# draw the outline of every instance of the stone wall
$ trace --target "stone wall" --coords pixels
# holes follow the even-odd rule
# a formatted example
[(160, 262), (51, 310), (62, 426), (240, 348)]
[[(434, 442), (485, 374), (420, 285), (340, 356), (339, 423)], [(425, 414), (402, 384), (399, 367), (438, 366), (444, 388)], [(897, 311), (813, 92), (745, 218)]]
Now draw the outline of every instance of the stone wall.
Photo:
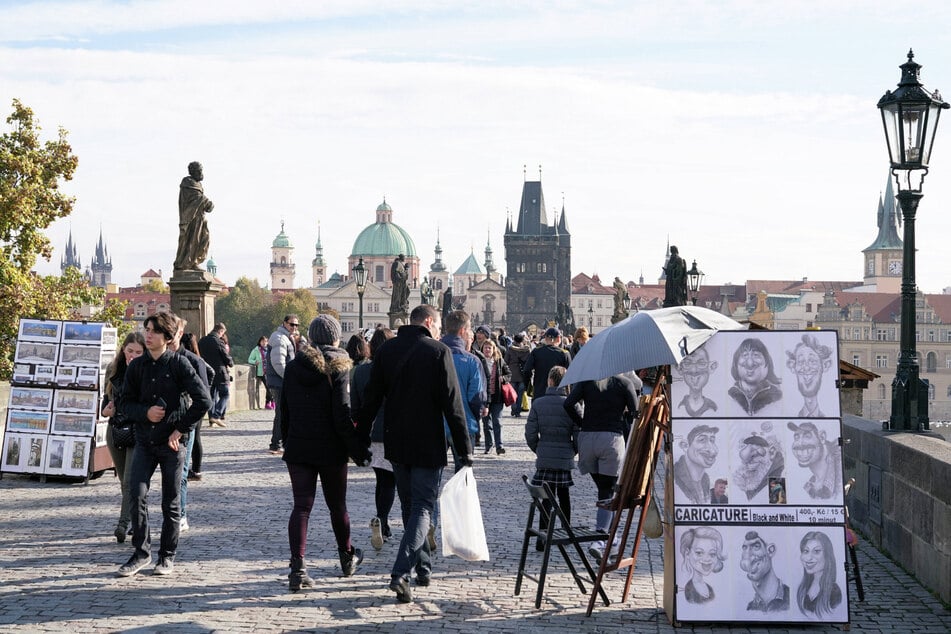
[(944, 601), (951, 603), (951, 444), (938, 436), (883, 431), (881, 423), (848, 415), (843, 415), (845, 478), (855, 478), (856, 483), (848, 502), (852, 525), (933, 591)]

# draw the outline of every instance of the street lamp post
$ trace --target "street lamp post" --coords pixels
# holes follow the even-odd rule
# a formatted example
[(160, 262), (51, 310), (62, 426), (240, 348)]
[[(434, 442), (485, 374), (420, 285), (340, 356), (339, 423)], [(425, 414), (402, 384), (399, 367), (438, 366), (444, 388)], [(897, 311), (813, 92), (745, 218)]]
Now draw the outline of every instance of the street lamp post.
[(693, 260), (692, 267), (686, 274), (688, 290), (691, 292), (692, 305), (696, 305), (697, 301), (697, 295), (701, 286), (704, 275), (704, 273), (698, 269), (696, 260)]
[(352, 269), (356, 285), (359, 301), (358, 328), (363, 329), (363, 297), (366, 289), (367, 273), (367, 269), (361, 256), (357, 264)]
[(914, 53), (909, 50), (907, 63), (901, 65), (902, 74), (897, 90), (886, 92), (877, 105), (881, 112), (892, 171), (899, 189), (897, 196), (904, 220), (902, 278), (901, 287), (901, 332), (898, 365), (892, 385), (892, 407), (887, 429), (899, 431), (925, 431), (929, 429), (928, 410), (928, 384), (920, 379), (916, 348), (915, 213), (921, 198), (923, 181), (928, 169), (932, 148), (941, 110), (949, 107), (937, 90), (932, 93), (925, 89), (919, 80), (920, 65), (914, 62)]
[(628, 316), (630, 315), (630, 311), (632, 304), (632, 299), (629, 294), (625, 294), (624, 299), (623, 297), (622, 302), (626, 315)]
[(589, 318), (589, 334), (593, 334), (593, 315), (594, 311), (593, 306), (593, 302), (589, 300), (588, 312)]

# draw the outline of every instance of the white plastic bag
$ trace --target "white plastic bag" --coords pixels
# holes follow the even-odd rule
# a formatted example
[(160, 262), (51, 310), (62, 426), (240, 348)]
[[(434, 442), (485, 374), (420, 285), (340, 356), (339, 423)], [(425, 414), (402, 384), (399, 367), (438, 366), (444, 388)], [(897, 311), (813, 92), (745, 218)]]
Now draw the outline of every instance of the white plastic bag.
[(444, 556), (455, 555), (467, 561), (489, 561), (489, 554), (475, 478), (471, 467), (463, 467), (446, 482), (439, 497), (439, 518), (442, 534), (442, 552)]

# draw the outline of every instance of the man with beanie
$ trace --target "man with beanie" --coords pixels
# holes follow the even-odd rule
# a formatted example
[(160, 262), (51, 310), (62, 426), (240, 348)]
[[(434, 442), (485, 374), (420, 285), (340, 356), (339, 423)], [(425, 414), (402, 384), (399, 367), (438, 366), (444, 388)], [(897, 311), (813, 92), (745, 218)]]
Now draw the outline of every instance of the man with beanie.
[(294, 359), (297, 351), (291, 333), (297, 333), (300, 326), (298, 315), (290, 314), (284, 317), (282, 324), (270, 336), (268, 342), (268, 361), (266, 369), (266, 384), (272, 395), (275, 405), (275, 409), (269, 451), (272, 455), (279, 455), (283, 453), (280, 429), (281, 414), (280, 410), (281, 392), (283, 384), (283, 377), (287, 363)]
[(304, 564), (309, 519), (316, 495), (318, 479), (322, 489), (337, 547), (343, 576), (352, 576), (363, 558), (363, 552), (352, 545), (346, 497), (349, 457), (362, 466), (369, 464), (369, 425), (355, 427), (351, 417), (349, 392), (352, 363), (348, 354), (338, 347), (341, 330), (339, 322), (331, 315), (319, 315), (309, 324), (308, 335), (312, 345), (303, 347), (285, 368), (281, 393), (281, 437), (284, 448), (283, 457), (290, 477), (294, 503), (288, 523), (290, 558), (289, 589), (294, 592), (314, 585)]
[(569, 353), (560, 346), (561, 340), (561, 333), (557, 328), (551, 327), (544, 332), (544, 343), (535, 348), (527, 357), (522, 370), (524, 381), (532, 385), (534, 397), (546, 395), (548, 374), (553, 367), (558, 366), (568, 368), (571, 358)]
[(410, 575), (415, 567), (417, 586), (429, 586), (432, 572), (432, 551), (427, 538), (440, 486), (442, 472), (447, 463), (447, 431), (465, 466), (472, 465), (472, 447), (468, 432), (464, 405), (450, 348), (435, 339), (439, 335), (440, 315), (433, 306), (419, 305), (410, 313), (410, 324), (399, 327), (397, 336), (383, 344), (375, 354), (362, 408), (355, 415), (361, 425), (373, 421), (380, 407), (384, 407), (385, 432), (384, 439), (385, 458), (392, 463), (401, 505), (404, 532), (391, 573), (390, 587), (400, 602), (412, 602)]

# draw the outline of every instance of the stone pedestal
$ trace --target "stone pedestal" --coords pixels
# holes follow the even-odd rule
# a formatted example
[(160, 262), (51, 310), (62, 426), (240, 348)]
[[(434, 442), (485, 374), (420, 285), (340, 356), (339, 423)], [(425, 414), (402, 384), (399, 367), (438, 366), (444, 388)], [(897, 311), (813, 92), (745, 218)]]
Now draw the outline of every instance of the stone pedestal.
[(216, 297), (224, 287), (208, 272), (199, 270), (189, 271), (176, 270), (168, 283), (171, 297), (171, 308), (174, 313), (187, 321), (186, 331), (191, 332), (201, 338), (212, 330), (215, 322), (214, 302)]
[(389, 326), (393, 331), (397, 330), (399, 326), (409, 324), (409, 314), (400, 310), (399, 312), (388, 312), (389, 322)]

